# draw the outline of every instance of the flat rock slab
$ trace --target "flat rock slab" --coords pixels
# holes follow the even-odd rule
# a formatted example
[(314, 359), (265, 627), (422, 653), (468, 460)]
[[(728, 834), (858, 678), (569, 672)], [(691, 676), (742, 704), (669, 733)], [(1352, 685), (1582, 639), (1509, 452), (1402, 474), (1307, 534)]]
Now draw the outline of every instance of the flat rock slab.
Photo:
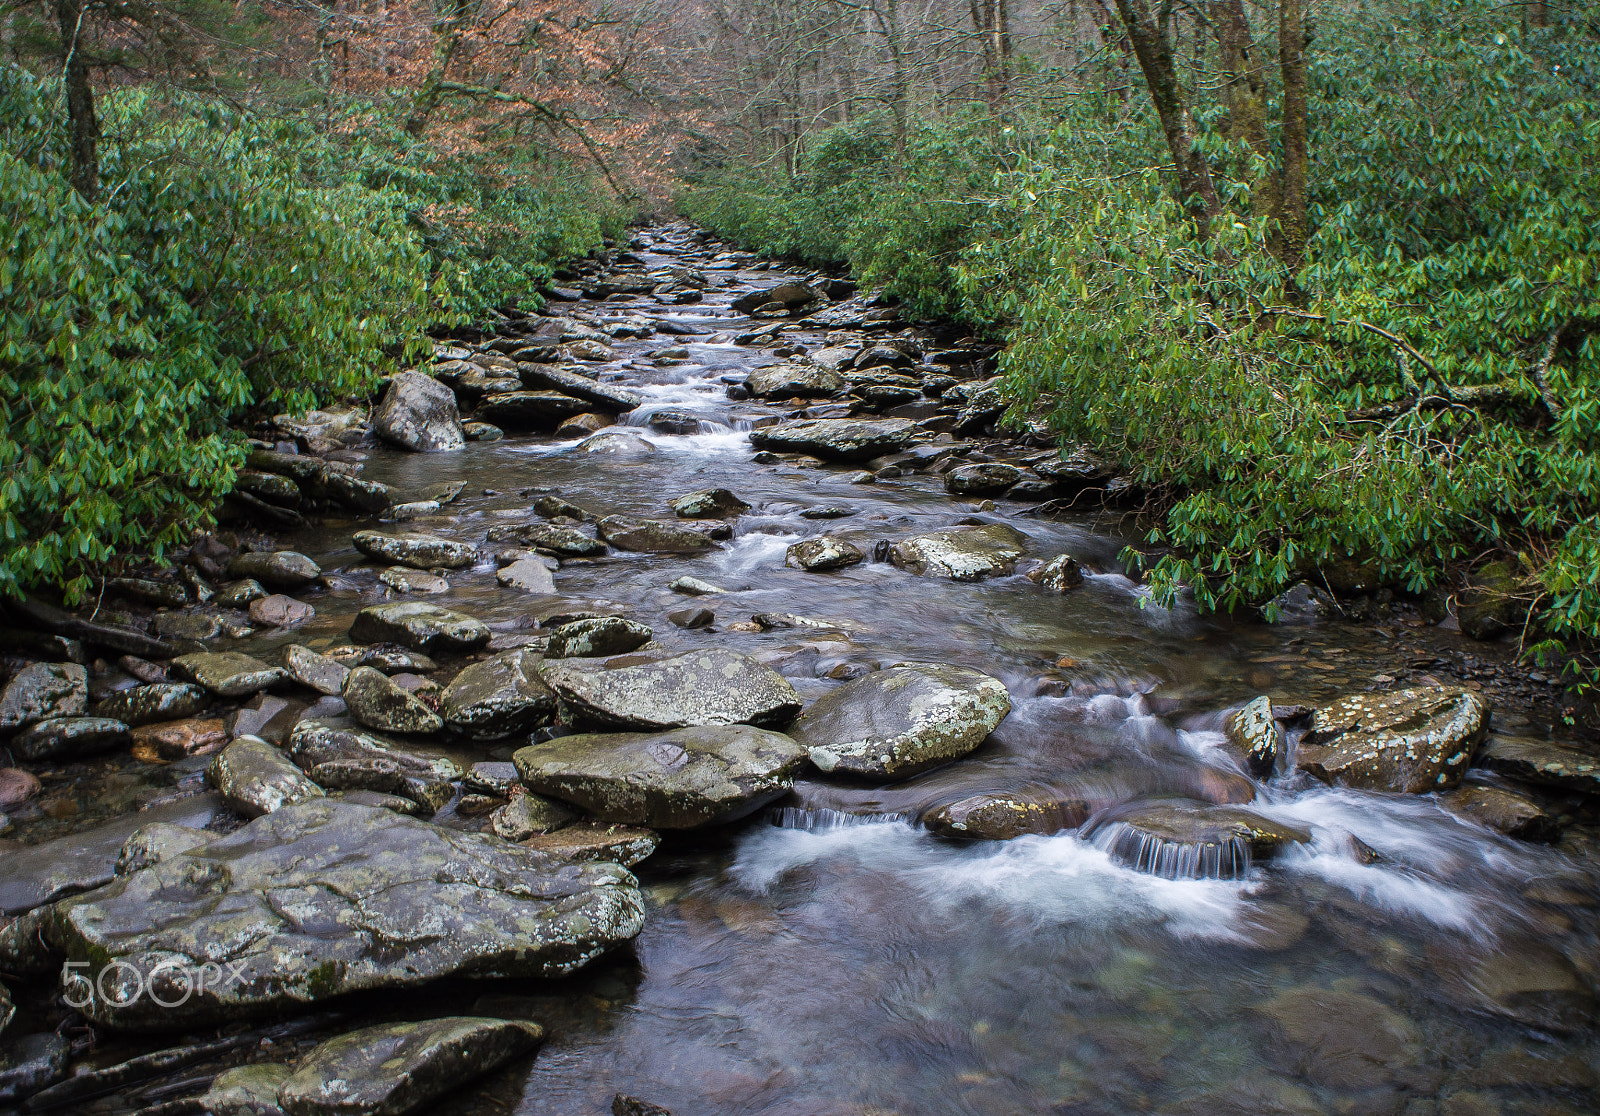
[(523, 784), (537, 793), (573, 803), (602, 821), (664, 829), (684, 829), (742, 818), (787, 791), (807, 756), (804, 748), (789, 736), (743, 725), (689, 727), (662, 733), (572, 735), (517, 751), (513, 758)]
[(597, 861), (610, 862), (625, 868), (631, 867), (649, 857), (659, 845), (661, 839), (654, 831), (644, 828), (596, 823), (579, 823), (560, 827), (554, 831), (536, 835), (521, 842), (521, 846), (564, 862), (577, 863)]
[(703, 532), (668, 521), (635, 518), (628, 516), (615, 515), (603, 518), (596, 524), (601, 537), (614, 547), (623, 550), (651, 553), (692, 553), (717, 547), (715, 541)]
[(775, 725), (788, 721), (802, 706), (792, 686), (773, 670), (749, 657), (735, 652), (715, 649), (687, 653), (644, 664), (609, 669), (602, 663), (569, 660), (542, 663), (541, 672), (545, 680), (579, 720), (604, 727), (653, 730), (700, 725), (750, 724)]
[(318, 785), (330, 790), (363, 790), (406, 797), (431, 814), (444, 806), (454, 795), (453, 781), (462, 777), (460, 765), (445, 757), (420, 754), (370, 734), (336, 728), (310, 720), (298, 723), (290, 733), (285, 751)]
[(814, 702), (791, 726), (789, 733), (808, 749), (812, 761), (822, 770), (875, 779), (899, 779), (957, 759), (979, 746), (1011, 709), (1005, 684), (982, 672), (943, 664), (909, 663), (870, 673), (836, 688)]
[(357, 531), (352, 537), (353, 544), (366, 556), (392, 564), (423, 570), (438, 568), (458, 569), (470, 566), (477, 560), (477, 547), (472, 544), (419, 532), (387, 533), (371, 530)]
[(540, 654), (518, 648), (464, 668), (440, 695), (439, 710), (447, 729), (456, 734), (477, 741), (496, 740), (528, 732), (548, 722), (555, 715), (557, 699), (538, 672)]
[[(322, 799), (286, 806), (222, 838), (132, 874), (95, 893), (59, 903), (55, 917), (60, 942), (71, 959), (130, 965), (83, 1009), (93, 1021), (118, 1028), (174, 1029), (283, 1011), (351, 992), (414, 985), (444, 977), (556, 977), (566, 975), (638, 933), (643, 924), (644, 904), (633, 876), (613, 864), (562, 865), (535, 851), (489, 836), (451, 831), (379, 808)], [(188, 989), (187, 974), (209, 960), (238, 977)], [(152, 995), (132, 995), (144, 981), (167, 1003), (189, 998), (178, 1008), (160, 1008)]]
[(388, 1023), (361, 1029), (324, 1042), (309, 1054), (279, 1088), (277, 1102), (289, 1116), (334, 1116), (359, 1113), (363, 1116), (405, 1116), (445, 1096), (460, 1084), (482, 1075), (536, 1046), (543, 1039), (543, 1029), (530, 1022), (472, 1017), (450, 1017), (416, 1022)]
[(342, 692), (351, 668), (298, 644), (290, 644), (283, 651), (283, 665), (288, 676), (296, 682), (326, 696), (339, 696)]
[(250, 656), (235, 652), (207, 652), (181, 656), (173, 660), (172, 665), (179, 677), (191, 681), (220, 696), (227, 697), (243, 697), (263, 690), (284, 679), (286, 675), (282, 668), (270, 666)]
[(59, 898), (102, 886), (112, 880), (120, 849), (134, 831), (156, 821), (198, 829), (212, 822), (224, 805), (216, 794), (204, 794), (171, 802), (119, 818), (98, 827), (66, 837), (5, 852), (5, 872), (0, 874), (0, 914), (18, 915)]
[(1428, 686), (1384, 695), (1360, 694), (1349, 696), (1313, 713), (1312, 725), (1297, 750), (1297, 766), (1324, 782), (1365, 789), (1418, 793), (1445, 790), (1458, 784), (1489, 728), (1490, 708), (1486, 700), (1471, 690)]
[(367, 607), (358, 614), (350, 629), (350, 637), (358, 642), (377, 643), (392, 642), (417, 651), (467, 651), (483, 646), (491, 637), (491, 631), (475, 618), (433, 605), (408, 601)]
[(1490, 741), (1481, 758), (1481, 765), (1491, 770), (1526, 782), (1600, 796), (1600, 757), (1535, 739), (1497, 736)]
[(960, 581), (978, 580), (985, 577), (1010, 574), (1026, 549), (1026, 535), (1004, 523), (983, 526), (955, 527), (909, 537), (890, 544), (889, 558), (894, 565), (920, 575), (945, 577)]
[(783, 453), (804, 453), (830, 460), (857, 461), (866, 460), (904, 449), (918, 433), (918, 427), (907, 419), (886, 419), (874, 421), (843, 419), (815, 419), (791, 421), (751, 431), (750, 440), (757, 449)]
[(496, 581), (503, 587), (535, 594), (549, 595), (555, 592), (553, 575), (549, 568), (536, 558), (522, 558), (499, 569), (496, 574)]
[(1421, 1052), (1421, 1034), (1411, 1021), (1373, 998), (1357, 992), (1327, 989), (1309, 985), (1287, 991), (1253, 1009), (1276, 1024), (1283, 1037), (1303, 1050), (1305, 1075), (1316, 1083), (1338, 1089), (1353, 1090), (1377, 1087), (1391, 1080), (1396, 1071), (1414, 1062)]

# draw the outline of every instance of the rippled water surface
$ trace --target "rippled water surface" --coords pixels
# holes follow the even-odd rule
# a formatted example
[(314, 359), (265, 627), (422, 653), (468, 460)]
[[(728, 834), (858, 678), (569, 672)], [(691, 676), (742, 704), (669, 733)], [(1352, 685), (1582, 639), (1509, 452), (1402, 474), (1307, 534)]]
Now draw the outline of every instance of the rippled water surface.
[[(604, 1113), (618, 1091), (695, 1114), (1171, 1113), (1594, 1112), (1595, 1031), (1588, 990), (1597, 969), (1593, 865), (1549, 847), (1511, 841), (1460, 820), (1429, 799), (1329, 789), (1294, 778), (1254, 784), (1218, 749), (1223, 712), (1264, 691), (1279, 703), (1318, 703), (1404, 665), (1381, 631), (1233, 624), (1147, 606), (1116, 560), (1123, 543), (1089, 520), (1032, 518), (1008, 502), (989, 513), (950, 499), (934, 475), (853, 486), (849, 468), (754, 464), (746, 429), (773, 409), (727, 400), (720, 377), (772, 359), (745, 347), (660, 336), (619, 344), (628, 380), (648, 401), (630, 420), (644, 439), (637, 451), (596, 455), (547, 437), (514, 438), (449, 454), (374, 453), (364, 475), (402, 488), (462, 479), (464, 496), (415, 528), (477, 541), (495, 524), (533, 520), (529, 490), (555, 492), (594, 512), (670, 516), (667, 500), (693, 490), (727, 486), (753, 506), (721, 549), (696, 557), (620, 554), (556, 572), (557, 606), (610, 606), (651, 625), (668, 648), (723, 646), (761, 656), (811, 699), (853, 672), (908, 659), (967, 664), (1004, 680), (1014, 709), (990, 742), (963, 762), (887, 788), (804, 781), (780, 811), (725, 832), (672, 839), (639, 868), (651, 913), (633, 953), (570, 985), (581, 1000), (537, 1058), (468, 1107), (531, 1114)], [(1156, 794), (1240, 803), (1311, 832), (1312, 842), (1236, 880), (1169, 880), (1133, 872), (1072, 831), (995, 843), (943, 841), (903, 820), (930, 803), (982, 790), (1066, 790), (1093, 806)], [(1094, 573), (1072, 594), (1047, 594), (1020, 575), (974, 584), (915, 577), (882, 562), (822, 575), (784, 568), (787, 545), (827, 531), (862, 545), (973, 517), (1017, 525), (1037, 558), (1069, 551)], [(317, 601), (317, 620), (282, 641), (341, 640), (355, 610), (379, 598), (375, 575), (348, 543), (353, 524), (329, 523), (291, 542), (329, 569), (342, 567), (350, 589)], [(503, 629), (529, 621), (530, 599), (498, 588), (490, 562), (452, 577), (451, 601)], [(670, 309), (672, 318), (711, 329), (747, 328), (715, 290), (703, 305)], [(691, 410), (704, 421), (697, 435), (659, 435), (643, 424), (660, 407)], [(818, 625), (758, 632), (726, 626), (766, 611), (799, 614)], [(664, 615), (694, 602), (717, 612), (712, 630), (683, 631)], [(666, 586), (685, 573), (731, 590), (692, 602)], [(683, 342), (689, 360), (661, 368), (645, 354)], [(813, 505), (845, 505), (849, 517), (817, 522), (799, 514)], [(1371, 865), (1356, 857), (1351, 834), (1381, 854)], [(802, 330), (785, 336), (815, 347), (822, 337)]]

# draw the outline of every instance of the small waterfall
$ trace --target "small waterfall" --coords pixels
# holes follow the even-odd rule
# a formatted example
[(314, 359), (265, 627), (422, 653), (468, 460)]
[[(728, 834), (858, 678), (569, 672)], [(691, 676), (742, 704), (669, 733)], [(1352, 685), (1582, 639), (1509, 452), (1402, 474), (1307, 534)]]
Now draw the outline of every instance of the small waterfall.
[(1252, 866), (1248, 842), (1239, 835), (1218, 834), (1201, 840), (1185, 841), (1147, 832), (1125, 822), (1112, 822), (1091, 836), (1092, 843), (1131, 869), (1167, 879), (1195, 879), (1230, 880), (1246, 878)]
[(836, 830), (860, 826), (896, 823), (907, 821), (908, 815), (901, 813), (870, 814), (853, 814), (824, 808), (810, 809), (800, 807), (787, 806), (773, 808), (767, 811), (765, 819), (776, 828), (812, 832)]

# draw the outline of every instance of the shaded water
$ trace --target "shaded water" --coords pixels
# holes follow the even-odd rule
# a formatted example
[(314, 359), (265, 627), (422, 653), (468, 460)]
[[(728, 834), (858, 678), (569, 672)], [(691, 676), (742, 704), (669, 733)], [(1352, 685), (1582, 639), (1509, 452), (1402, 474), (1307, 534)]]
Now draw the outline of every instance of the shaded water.
[[(1020, 517), (1024, 504), (982, 513), (945, 495), (936, 475), (850, 485), (851, 468), (755, 464), (745, 430), (775, 409), (727, 400), (721, 379), (772, 359), (730, 343), (660, 336), (619, 343), (617, 369), (648, 402), (628, 419), (647, 449), (601, 455), (549, 437), (516, 437), (443, 455), (375, 451), (363, 475), (401, 488), (464, 480), (464, 496), (414, 528), (478, 542), (493, 525), (532, 521), (532, 496), (550, 490), (594, 512), (670, 517), (667, 500), (693, 490), (727, 486), (752, 506), (723, 548), (695, 557), (617, 554), (556, 572), (557, 599), (530, 598), (497, 587), (492, 561), (451, 576), (451, 593), (433, 598), (511, 631), (556, 608), (608, 607), (651, 625), (666, 648), (729, 647), (767, 660), (809, 699), (857, 672), (912, 659), (964, 664), (999, 676), (1011, 690), (1013, 712), (984, 747), (960, 763), (889, 787), (806, 780), (769, 815), (723, 833), (673, 840), (638, 868), (651, 908), (633, 959), (619, 959), (585, 995), (600, 1006), (562, 1025), (534, 1062), (457, 1109), (564, 1115), (605, 1112), (618, 1091), (692, 1114), (1123, 1113), (1585, 1112), (1594, 1110), (1597, 889), (1593, 861), (1501, 837), (1447, 813), (1432, 799), (1329, 789), (1292, 776), (1256, 784), (1219, 749), (1222, 712), (1263, 691), (1282, 703), (1309, 703), (1414, 676), (1395, 632), (1232, 624), (1147, 604), (1116, 560), (1123, 543), (1091, 520)], [(1243, 878), (1170, 879), (1129, 869), (1071, 831), (1089, 812), (1136, 797), (1162, 794), (1241, 804), (1311, 831), (1312, 842), (1269, 863), (1204, 874)], [(822, 575), (784, 568), (787, 545), (826, 532), (860, 544), (951, 525), (974, 515), (1022, 529), (1034, 558), (1070, 552), (1090, 571), (1082, 589), (1054, 596), (1019, 575), (971, 584), (916, 577), (880, 562)], [(1048, 798), (1066, 832), (993, 843), (942, 841), (910, 821), (926, 807), (986, 790)], [(312, 625), (256, 644), (341, 642), (352, 615), (384, 592), (348, 540), (355, 523), (328, 523), (285, 542), (341, 574), (348, 588), (317, 599)], [(776, 273), (758, 272), (696, 306), (648, 310), (707, 330), (749, 328), (726, 302)], [(657, 408), (692, 411), (700, 432), (667, 436), (646, 425)], [(729, 630), (727, 623), (781, 611), (816, 623), (772, 631)], [(714, 629), (681, 631), (665, 615), (692, 602), (716, 611)], [(685, 574), (730, 590), (692, 601), (666, 587)], [(682, 343), (689, 359), (661, 367), (646, 354)], [(801, 511), (840, 505), (852, 514), (818, 522)], [(642, 253), (648, 267), (685, 263), (687, 255)], [(816, 348), (823, 334), (790, 329), (784, 338)], [(1352, 834), (1382, 856), (1368, 865), (1353, 852)], [(592, 307), (626, 317), (634, 306)]]

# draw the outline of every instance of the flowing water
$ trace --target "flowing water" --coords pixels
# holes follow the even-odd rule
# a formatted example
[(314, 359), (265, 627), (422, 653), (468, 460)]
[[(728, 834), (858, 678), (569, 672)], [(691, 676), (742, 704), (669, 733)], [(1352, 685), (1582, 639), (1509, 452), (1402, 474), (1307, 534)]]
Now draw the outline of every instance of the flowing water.
[[(1333, 789), (1291, 775), (1253, 782), (1220, 750), (1222, 715), (1257, 693), (1306, 704), (1416, 676), (1394, 626), (1235, 624), (1150, 605), (1116, 559), (1124, 543), (1091, 517), (1028, 517), (1019, 503), (984, 512), (948, 496), (935, 475), (852, 485), (853, 468), (754, 463), (748, 427), (776, 409), (728, 399), (723, 381), (772, 357), (703, 335), (620, 341), (613, 366), (647, 403), (626, 420), (643, 439), (634, 451), (595, 454), (553, 437), (514, 437), (444, 455), (374, 451), (363, 475), (404, 488), (460, 479), (465, 494), (414, 528), (479, 542), (492, 525), (533, 521), (532, 496), (549, 490), (595, 512), (671, 517), (666, 501), (689, 491), (726, 486), (751, 505), (721, 548), (696, 557), (618, 553), (556, 572), (557, 602), (498, 588), (492, 561), (452, 576), (449, 594), (424, 599), (475, 614), (503, 631), (532, 626), (531, 612), (600, 606), (643, 620), (670, 649), (720, 646), (758, 655), (811, 699), (853, 674), (909, 659), (957, 663), (991, 673), (1009, 686), (1013, 710), (984, 748), (952, 766), (888, 787), (805, 780), (771, 812), (725, 831), (671, 839), (638, 869), (651, 909), (634, 951), (562, 986), (565, 1011), (535, 1062), (454, 1109), (573, 1115), (606, 1112), (617, 1091), (650, 1100), (679, 1114), (1335, 1113), (1593, 1112), (1597, 1047), (1590, 989), (1599, 969), (1596, 865), (1559, 848), (1509, 840), (1445, 812), (1434, 799)], [(862, 546), (972, 518), (1017, 525), (1036, 558), (1071, 552), (1090, 572), (1080, 590), (1052, 595), (1019, 575), (969, 584), (915, 576), (879, 561), (825, 574), (784, 567), (789, 544), (826, 531)], [(1114, 826), (1080, 837), (1081, 810), (1159, 794), (1241, 803), (1313, 836), (1268, 865), (1228, 848), (1203, 865), (1150, 850), (1151, 873), (1124, 866)], [(1058, 804), (1063, 832), (999, 842), (948, 842), (913, 824), (922, 808), (983, 790), (1031, 794)], [(281, 542), (307, 552), (347, 587), (318, 598), (311, 626), (256, 645), (342, 641), (352, 615), (384, 592), (348, 540), (356, 524), (330, 522)], [(726, 305), (738, 293), (782, 277), (765, 271), (711, 271), (740, 281), (697, 304), (649, 311), (707, 331), (751, 328)], [(643, 266), (695, 265), (696, 242), (682, 229), (659, 232)], [(692, 411), (699, 432), (669, 436), (647, 426), (656, 408)], [(764, 631), (728, 626), (761, 613), (793, 613), (816, 624)], [(693, 604), (716, 611), (712, 629), (680, 630), (665, 614)], [(667, 588), (686, 574), (729, 592), (691, 600)], [(850, 510), (843, 519), (806, 519), (801, 511), (831, 504)], [(823, 333), (790, 328), (784, 339), (817, 348)], [(682, 343), (688, 359), (659, 363), (647, 354)], [(623, 318), (638, 304), (587, 306)], [(1381, 856), (1365, 863), (1352, 834)], [(1512, 714), (1496, 725), (1531, 731)]]

